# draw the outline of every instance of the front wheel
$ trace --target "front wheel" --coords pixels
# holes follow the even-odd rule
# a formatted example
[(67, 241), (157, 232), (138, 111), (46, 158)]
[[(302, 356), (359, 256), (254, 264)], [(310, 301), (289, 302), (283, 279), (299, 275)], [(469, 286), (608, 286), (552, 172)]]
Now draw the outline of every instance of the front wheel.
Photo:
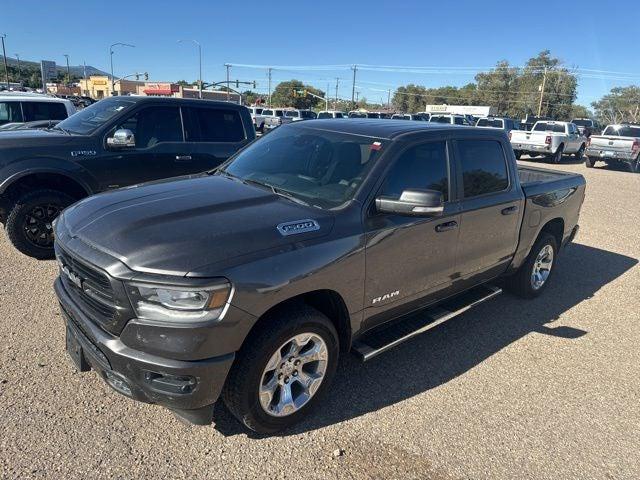
[(16, 201), (7, 218), (5, 229), (10, 240), (17, 249), (26, 255), (39, 259), (50, 259), (54, 257), (54, 248), (53, 221), (63, 209), (74, 202), (73, 198), (66, 194), (55, 190), (37, 190), (25, 194)]
[(555, 265), (558, 247), (555, 237), (548, 233), (542, 233), (532, 248), (529, 255), (524, 263), (513, 277), (513, 281), (507, 282), (508, 288), (516, 294), (524, 298), (533, 298), (539, 296), (547, 286)]
[(584, 157), (585, 165), (588, 168), (593, 168), (595, 165), (595, 160), (589, 157)]
[(223, 400), (232, 414), (248, 428), (260, 433), (274, 433), (296, 423), (318, 403), (329, 387), (336, 370), (339, 353), (339, 345), (337, 333), (332, 323), (325, 315), (310, 307), (301, 305), (271, 315), (260, 328), (250, 336), (241, 350), (227, 380), (223, 393)]

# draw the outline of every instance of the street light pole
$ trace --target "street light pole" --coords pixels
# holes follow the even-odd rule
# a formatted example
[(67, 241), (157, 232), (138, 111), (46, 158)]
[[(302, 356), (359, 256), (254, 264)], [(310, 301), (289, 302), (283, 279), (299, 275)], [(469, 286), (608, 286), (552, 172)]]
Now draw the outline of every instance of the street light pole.
[(18, 53), (15, 53), (16, 58), (17, 60), (18, 72), (18, 76), (19, 80), (18, 80), (20, 83), (21, 74), (21, 70), (20, 57)]
[(272, 69), (270, 66), (268, 69), (268, 107), (271, 107), (271, 87), (272, 73)]
[[(198, 47), (199, 63), (199, 98), (202, 99), (202, 92), (203, 86), (202, 88), (203, 83), (202, 76), (202, 56), (201, 45), (198, 41), (194, 40), (190, 40)], [(178, 43), (182, 43), (185, 41), (181, 40), (178, 40)]]
[(0, 37), (2, 45), (3, 58), (5, 71), (6, 86), (7, 90), (10, 88), (7, 60), (6, 56), (5, 45), (4, 39), (6, 38), (6, 34), (0, 34)]
[(225, 63), (224, 66), (226, 67), (226, 71), (227, 95), (227, 101), (230, 101), (230, 92), (229, 88), (230, 76), (230, 69), (231, 65), (227, 63)]
[(70, 73), (69, 60), (69, 56), (68, 54), (64, 54), (65, 58), (66, 58), (67, 74), (67, 85), (68, 87), (71, 82), (70, 79)]
[(133, 48), (136, 46), (134, 45), (118, 42), (111, 45), (110, 46), (109, 51), (110, 55), (111, 77), (111, 89), (110, 96), (112, 96), (114, 92), (115, 84), (114, 79), (113, 56), (114, 50), (113, 52), (113, 47), (118, 46), (124, 46)]
[(353, 72), (353, 76), (352, 93), (352, 98), (351, 100), (354, 107), (357, 102), (357, 99), (354, 104), (355, 90), (356, 75), (357, 69), (357, 65), (354, 65), (352, 68)]

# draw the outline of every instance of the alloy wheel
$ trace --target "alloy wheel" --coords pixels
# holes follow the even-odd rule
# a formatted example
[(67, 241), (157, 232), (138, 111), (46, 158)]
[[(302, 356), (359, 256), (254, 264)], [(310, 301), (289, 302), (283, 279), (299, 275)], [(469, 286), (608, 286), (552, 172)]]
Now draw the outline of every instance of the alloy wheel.
[(23, 226), (25, 237), (33, 244), (40, 247), (52, 247), (54, 242), (53, 225), (54, 220), (59, 214), (62, 208), (58, 205), (48, 204), (36, 206), (25, 215)]
[(554, 259), (554, 255), (553, 246), (546, 244), (538, 254), (534, 263), (531, 278), (531, 284), (533, 289), (536, 290), (540, 289), (546, 282), (550, 274)]

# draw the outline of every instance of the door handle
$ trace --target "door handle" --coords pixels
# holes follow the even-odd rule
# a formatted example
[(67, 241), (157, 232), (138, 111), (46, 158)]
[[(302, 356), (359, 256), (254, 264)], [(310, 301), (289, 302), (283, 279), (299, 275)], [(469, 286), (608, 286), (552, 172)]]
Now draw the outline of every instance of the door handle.
[(192, 160), (192, 157), (189, 155), (176, 155), (175, 159), (177, 163), (178, 162), (187, 162)]
[(518, 210), (518, 206), (512, 206), (502, 209), (502, 212), (501, 210), (502, 215), (508, 215), (516, 213)]
[(455, 221), (451, 221), (444, 223), (440, 224), (435, 227), (436, 232), (443, 232), (452, 230), (457, 228), (459, 224)]

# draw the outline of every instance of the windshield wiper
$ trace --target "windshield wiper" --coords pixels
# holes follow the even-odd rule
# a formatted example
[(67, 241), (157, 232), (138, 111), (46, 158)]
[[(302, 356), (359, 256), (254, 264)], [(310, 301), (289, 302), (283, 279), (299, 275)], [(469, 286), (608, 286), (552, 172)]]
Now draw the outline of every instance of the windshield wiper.
[(59, 130), (63, 132), (68, 135), (71, 135), (71, 133), (60, 126), (59, 125), (55, 125), (55, 126), (48, 128), (51, 130)]

